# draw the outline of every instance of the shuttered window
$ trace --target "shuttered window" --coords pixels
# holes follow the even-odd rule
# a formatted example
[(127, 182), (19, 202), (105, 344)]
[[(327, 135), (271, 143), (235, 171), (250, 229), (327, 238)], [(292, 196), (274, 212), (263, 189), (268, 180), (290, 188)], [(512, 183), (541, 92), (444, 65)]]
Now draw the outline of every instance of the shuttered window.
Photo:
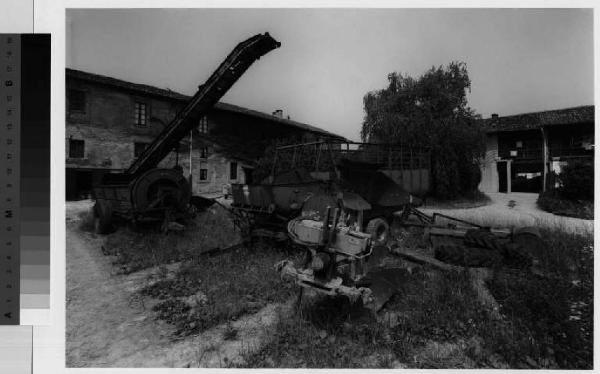
[(147, 122), (146, 119), (147, 111), (147, 107), (145, 103), (136, 102), (135, 105), (135, 113), (134, 111), (135, 124), (136, 126), (145, 127)]

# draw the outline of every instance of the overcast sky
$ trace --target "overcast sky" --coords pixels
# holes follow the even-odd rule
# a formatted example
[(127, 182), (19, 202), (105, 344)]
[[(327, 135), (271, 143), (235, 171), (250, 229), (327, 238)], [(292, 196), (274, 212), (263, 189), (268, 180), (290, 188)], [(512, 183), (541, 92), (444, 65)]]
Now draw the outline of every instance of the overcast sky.
[(222, 101), (270, 113), (279, 108), (292, 118), (358, 140), (364, 113), (361, 99), (369, 91), (386, 87), (388, 73), (396, 71), (417, 77), (433, 66), (444, 65), (454, 60), (466, 62), (472, 85), (468, 105), (486, 118), (492, 113), (504, 115), (593, 104), (593, 14), (591, 10), (563, 9), (542, 10), (500, 9), (277, 9), (90, 10), (67, 11), (67, 67), (192, 94), (205, 81), (236, 44), (255, 34), (267, 31), (282, 44), (253, 65), (224, 97)]

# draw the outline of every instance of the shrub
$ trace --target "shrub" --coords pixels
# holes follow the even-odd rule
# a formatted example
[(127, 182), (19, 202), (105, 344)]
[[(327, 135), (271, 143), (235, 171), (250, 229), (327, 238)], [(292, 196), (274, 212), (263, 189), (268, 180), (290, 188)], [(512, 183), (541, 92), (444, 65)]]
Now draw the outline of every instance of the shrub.
[(575, 161), (564, 167), (562, 171), (558, 176), (560, 186), (558, 191), (562, 198), (572, 200), (593, 200), (594, 192), (594, 168), (593, 163), (581, 161)]
[(537, 205), (543, 210), (554, 214), (585, 219), (594, 219), (593, 205), (593, 201), (575, 201), (561, 198), (557, 190), (550, 190), (539, 194), (537, 201)]

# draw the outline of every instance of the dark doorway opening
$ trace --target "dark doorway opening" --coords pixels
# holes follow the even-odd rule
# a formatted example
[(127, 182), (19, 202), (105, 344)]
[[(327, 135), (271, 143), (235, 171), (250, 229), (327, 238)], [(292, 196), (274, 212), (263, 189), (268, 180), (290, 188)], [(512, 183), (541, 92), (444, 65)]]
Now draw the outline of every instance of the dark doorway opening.
[(542, 191), (543, 185), (543, 164), (540, 162), (513, 162), (511, 169), (511, 183), (512, 181), (511, 190), (514, 192), (527, 192), (538, 193)]
[(92, 193), (92, 187), (101, 183), (102, 177), (106, 174), (106, 170), (101, 169), (95, 170), (84, 170), (72, 168), (67, 168), (65, 173), (66, 181), (66, 200), (76, 200), (93, 198)]
[(245, 184), (253, 184), (252, 174), (253, 170), (252, 168), (243, 167), (242, 169), (243, 169), (245, 180)]
[(505, 161), (499, 161), (498, 163), (497, 161), (497, 166), (499, 185), (499, 192), (508, 193), (507, 188), (508, 184), (507, 177), (507, 162)]

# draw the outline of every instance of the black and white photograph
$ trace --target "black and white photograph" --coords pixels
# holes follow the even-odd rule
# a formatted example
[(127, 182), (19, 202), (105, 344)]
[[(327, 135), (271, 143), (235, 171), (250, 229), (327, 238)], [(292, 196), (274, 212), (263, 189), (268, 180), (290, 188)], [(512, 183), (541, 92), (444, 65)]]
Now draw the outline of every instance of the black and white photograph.
[(593, 369), (594, 269), (594, 8), (342, 8), (79, 8), (65, 9), (64, 88), (64, 148), (65, 240), (65, 363), (67, 368), (198, 368)]

